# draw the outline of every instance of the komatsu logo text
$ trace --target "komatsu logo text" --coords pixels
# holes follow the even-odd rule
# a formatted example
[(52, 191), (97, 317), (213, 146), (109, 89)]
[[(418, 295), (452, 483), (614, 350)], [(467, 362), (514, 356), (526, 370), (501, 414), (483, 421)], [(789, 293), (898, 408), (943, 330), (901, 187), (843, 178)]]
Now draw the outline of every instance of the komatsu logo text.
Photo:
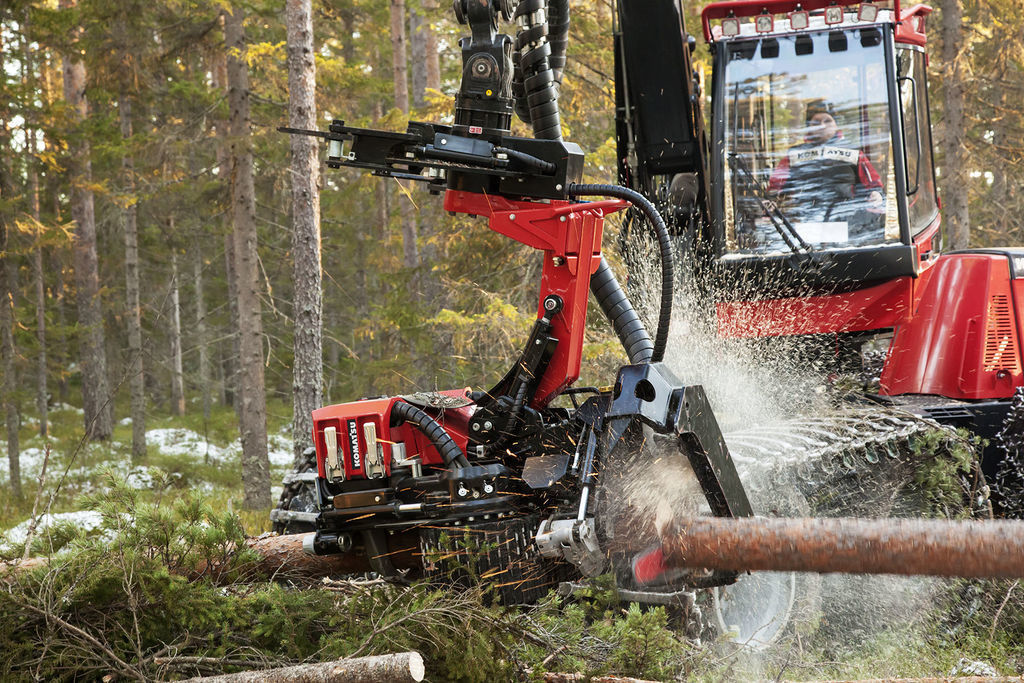
[(347, 429), (350, 442), (351, 465), (354, 471), (362, 469), (361, 458), (359, 451), (358, 432), (357, 425), (355, 420), (347, 420)]

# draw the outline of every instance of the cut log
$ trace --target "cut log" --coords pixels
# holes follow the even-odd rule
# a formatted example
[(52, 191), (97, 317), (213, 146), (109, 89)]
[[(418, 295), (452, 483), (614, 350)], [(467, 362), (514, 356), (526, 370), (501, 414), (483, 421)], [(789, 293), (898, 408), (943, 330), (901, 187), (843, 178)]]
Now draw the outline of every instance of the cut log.
[[(318, 581), (324, 577), (351, 574), (360, 574), (374, 570), (369, 557), (360, 546), (347, 553), (321, 556), (307, 554), (303, 549), (303, 540), (312, 534), (283, 535), (265, 534), (246, 540), (246, 546), (258, 556), (253, 563), (242, 567), (242, 580), (250, 581), (269, 580), (313, 580)], [(380, 559), (387, 560), (395, 569), (409, 569), (422, 567), (418, 535), (413, 533), (397, 533), (388, 537), (388, 552)], [(0, 577), (6, 574), (46, 566), (48, 562), (46, 557), (29, 558), (21, 563), (0, 563)], [(194, 579), (209, 577), (216, 581), (220, 580), (226, 569), (223, 565), (210, 564), (197, 567), (189, 576)]]
[(422, 681), (425, 674), (423, 659), (418, 652), (401, 653), (345, 659), (323, 663), (305, 664), (287, 667), (188, 679), (192, 683), (401, 683)]

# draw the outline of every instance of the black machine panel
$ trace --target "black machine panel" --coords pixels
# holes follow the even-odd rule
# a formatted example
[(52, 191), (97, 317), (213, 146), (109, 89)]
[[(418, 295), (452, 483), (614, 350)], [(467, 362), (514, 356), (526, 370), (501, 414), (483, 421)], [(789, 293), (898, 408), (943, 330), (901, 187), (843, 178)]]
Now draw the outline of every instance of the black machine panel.
[[(700, 136), (694, 106), (697, 102), (689, 49), (678, 0), (618, 0), (619, 31), (615, 41), (616, 67), (617, 134), (620, 177), (631, 178), (634, 188), (654, 175), (701, 172)], [(640, 178), (636, 178), (623, 165), (635, 157)], [(630, 139), (635, 140), (635, 148), (630, 149)]]

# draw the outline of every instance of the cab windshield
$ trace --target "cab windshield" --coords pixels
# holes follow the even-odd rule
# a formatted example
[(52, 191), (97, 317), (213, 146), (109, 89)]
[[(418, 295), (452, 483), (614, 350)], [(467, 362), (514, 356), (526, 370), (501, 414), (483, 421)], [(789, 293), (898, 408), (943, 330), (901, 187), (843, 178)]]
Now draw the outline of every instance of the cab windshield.
[(737, 42), (729, 46), (724, 86), (724, 191), (726, 251), (736, 255), (883, 244), (900, 239), (883, 45), (878, 27), (844, 31), (831, 31)]

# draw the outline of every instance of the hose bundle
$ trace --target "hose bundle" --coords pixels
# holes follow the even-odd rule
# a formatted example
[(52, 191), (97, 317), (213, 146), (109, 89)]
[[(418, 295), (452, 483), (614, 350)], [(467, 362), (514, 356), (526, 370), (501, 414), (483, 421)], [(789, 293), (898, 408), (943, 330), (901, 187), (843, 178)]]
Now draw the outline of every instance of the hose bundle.
[[(521, 0), (515, 10), (515, 20), (519, 26), (514, 43), (512, 92), (516, 101), (516, 113), (523, 120), (531, 125), (535, 137), (539, 139), (561, 139), (561, 130), (558, 103), (558, 90), (564, 65), (568, 31), (568, 0), (552, 0), (551, 17), (545, 0)], [(559, 22), (555, 27), (556, 33), (549, 36), (549, 18), (554, 18)], [(553, 62), (558, 65), (557, 72), (553, 67)]]

